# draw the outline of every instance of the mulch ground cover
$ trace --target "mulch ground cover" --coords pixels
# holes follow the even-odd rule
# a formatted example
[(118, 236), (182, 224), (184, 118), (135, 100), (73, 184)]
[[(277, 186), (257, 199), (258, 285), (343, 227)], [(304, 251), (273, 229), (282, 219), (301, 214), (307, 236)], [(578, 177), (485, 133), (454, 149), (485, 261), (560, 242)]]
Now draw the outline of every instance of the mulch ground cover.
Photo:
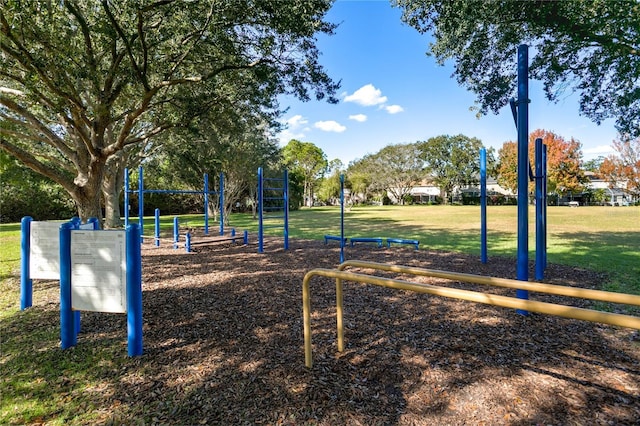
[[(346, 349), (337, 352), (335, 314), (335, 280), (315, 276), (311, 284), (313, 348), (314, 367), (308, 370), (304, 364), (301, 287), (304, 274), (315, 267), (335, 268), (339, 262), (337, 242), (291, 240), (289, 251), (282, 250), (282, 240), (268, 240), (263, 254), (258, 254), (254, 243), (247, 246), (227, 243), (197, 247), (195, 253), (143, 245), (144, 355), (130, 359), (125, 370), (113, 372), (111, 384), (100, 390), (102, 421), (107, 424), (154, 424), (391, 425), (578, 425), (640, 424), (640, 338), (637, 331), (537, 314), (522, 316), (509, 309), (355, 283), (344, 283)], [(347, 259), (359, 259), (509, 278), (516, 277), (516, 259), (492, 258), (484, 265), (477, 257), (408, 247), (379, 248), (363, 244), (345, 249)], [(121, 338), (126, 316), (85, 313), (78, 345), (85, 339)], [(607, 277), (585, 270), (549, 264), (544, 282), (597, 288)], [(403, 276), (399, 278), (513, 296), (515, 290), (491, 289), (441, 280)], [(531, 299), (588, 307), (590, 303), (531, 293)]]

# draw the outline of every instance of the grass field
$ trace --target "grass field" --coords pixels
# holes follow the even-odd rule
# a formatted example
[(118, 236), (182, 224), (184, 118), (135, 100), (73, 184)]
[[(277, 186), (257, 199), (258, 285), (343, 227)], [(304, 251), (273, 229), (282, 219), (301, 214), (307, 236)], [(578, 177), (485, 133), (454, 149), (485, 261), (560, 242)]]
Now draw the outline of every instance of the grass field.
[[(548, 262), (610, 272), (613, 281), (604, 285), (607, 289), (640, 294), (640, 207), (548, 207)], [(391, 237), (419, 239), (422, 248), (480, 254), (480, 223), (478, 206), (369, 206), (354, 208), (345, 213), (344, 225), (346, 237)], [(488, 245), (489, 256), (501, 256), (516, 257), (517, 243), (517, 208), (513, 206), (490, 206), (487, 213)], [(340, 229), (340, 212), (338, 207), (323, 207), (290, 212), (290, 238), (322, 239), (325, 234), (339, 235)], [(20, 224), (2, 224), (0, 228), (1, 243), (0, 256), (0, 278), (4, 280), (14, 275), (19, 265), (20, 251)], [(252, 239), (256, 238), (258, 223), (248, 214), (233, 214), (227, 228), (234, 227), (239, 231), (247, 229)], [(529, 255), (531, 260), (535, 259), (535, 209), (529, 208)], [(204, 227), (203, 215), (187, 215), (180, 218), (181, 226)], [(162, 216), (161, 229), (164, 236), (171, 238), (174, 217)], [(147, 217), (144, 225), (145, 235), (153, 233), (153, 217)], [(211, 235), (218, 233), (218, 224), (210, 219), (209, 226)], [(281, 231), (270, 229), (265, 232), (273, 235)]]
[[(640, 294), (640, 207), (588, 207), (572, 208), (551, 206), (548, 210), (548, 262), (609, 272), (612, 281), (603, 284), (603, 289)], [(350, 237), (392, 237), (418, 239), (421, 247), (480, 255), (480, 215), (478, 206), (369, 206), (356, 207), (345, 213), (345, 236)], [(517, 206), (489, 206), (487, 214), (488, 242), (488, 256), (504, 256), (517, 258)], [(340, 229), (340, 213), (338, 207), (322, 207), (292, 212), (290, 218), (290, 236), (294, 238), (322, 239), (325, 234), (339, 235)], [(230, 225), (239, 230), (248, 230), (256, 239), (257, 222), (245, 213), (232, 216)], [(529, 259), (535, 260), (535, 211), (532, 206), (529, 211)], [(181, 223), (194, 227), (203, 226), (202, 214), (181, 218)], [(163, 232), (170, 236), (173, 217), (163, 217), (162, 222)], [(145, 220), (145, 234), (153, 231), (153, 217)], [(218, 231), (217, 224), (210, 220), (210, 233), (214, 234)], [(273, 234), (281, 231), (271, 229), (265, 232)]]
[[(101, 380), (120, 369), (132, 368), (122, 356), (122, 342), (104, 343), (110, 347), (101, 351), (97, 362), (93, 352), (97, 349), (86, 345), (76, 347), (69, 353), (49, 349), (56, 348), (59, 332), (55, 309), (37, 307), (19, 312), (20, 224), (0, 224), (0, 328), (3, 332), (0, 366), (11, 360), (13, 373), (3, 375), (0, 385), (0, 424), (11, 424), (13, 413), (19, 413), (22, 419), (32, 423), (63, 424), (65, 419), (74, 419), (74, 412), (100, 412), (99, 407), (87, 407), (91, 400), (83, 396), (99, 391)], [(603, 289), (640, 294), (640, 207), (550, 207), (548, 211), (548, 262), (608, 272), (610, 279), (601, 285)], [(455, 251), (479, 255), (479, 206), (381, 206), (377, 207), (356, 207), (345, 214), (345, 232), (347, 237), (391, 237), (419, 239), (421, 248)], [(488, 208), (488, 256), (516, 257), (517, 208), (509, 206)], [(291, 238), (322, 239), (325, 234), (339, 234), (339, 208), (323, 207), (292, 212), (290, 220)], [(229, 224), (239, 231), (248, 229), (252, 242), (256, 240), (257, 222), (247, 214), (234, 214)], [(20, 354), (34, 351), (45, 353), (41, 365), (20, 364)], [(65, 377), (72, 376), (84, 385), (82, 391), (72, 396), (65, 393)], [(182, 226), (199, 227), (203, 225), (202, 215), (181, 217)], [(534, 212), (530, 209), (530, 260), (534, 259)], [(172, 217), (162, 217), (162, 231), (169, 237), (172, 233)], [(153, 232), (153, 218), (145, 218), (145, 234)], [(8, 329), (21, 331), (9, 339), (5, 336)], [(211, 234), (218, 232), (217, 224), (210, 221)], [(78, 420), (82, 423), (100, 422), (86, 417)]]

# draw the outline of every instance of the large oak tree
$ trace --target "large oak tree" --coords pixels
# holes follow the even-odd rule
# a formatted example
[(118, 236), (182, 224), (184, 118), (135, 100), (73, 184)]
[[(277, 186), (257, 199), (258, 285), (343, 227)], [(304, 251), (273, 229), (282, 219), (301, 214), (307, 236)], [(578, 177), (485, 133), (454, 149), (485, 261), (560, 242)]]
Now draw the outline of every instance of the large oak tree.
[(115, 0), (39, 1), (0, 0), (0, 147), (32, 169), (61, 185), (75, 199), (80, 217), (101, 216), (101, 192), (106, 175), (117, 176), (113, 163), (120, 163), (130, 149), (142, 146), (164, 132), (187, 125), (213, 108), (233, 107), (239, 103), (251, 103), (264, 110), (278, 110), (277, 95), (290, 92), (305, 100), (313, 96), (333, 101), (337, 86), (319, 65), (315, 37), (318, 33), (331, 34), (335, 27), (322, 19), (332, 3), (328, 0), (249, 1), (245, 0), (153, 1)]
[(576, 91), (580, 98), (580, 112), (598, 124), (608, 118), (615, 118), (619, 132), (635, 137), (640, 136), (640, 3), (636, 0), (576, 0), (558, 1), (536, 0), (393, 0), (403, 11), (403, 21), (423, 33), (433, 33), (434, 41), (430, 46), (430, 51), (441, 65), (451, 58), (455, 63), (455, 75), (459, 84), (475, 92), (479, 103), (479, 114), (485, 114), (490, 110), (496, 113), (515, 93), (517, 75), (516, 56), (517, 46), (524, 43), (529, 44), (532, 56), (530, 76), (543, 82), (546, 95), (550, 100), (562, 99), (569, 92)]

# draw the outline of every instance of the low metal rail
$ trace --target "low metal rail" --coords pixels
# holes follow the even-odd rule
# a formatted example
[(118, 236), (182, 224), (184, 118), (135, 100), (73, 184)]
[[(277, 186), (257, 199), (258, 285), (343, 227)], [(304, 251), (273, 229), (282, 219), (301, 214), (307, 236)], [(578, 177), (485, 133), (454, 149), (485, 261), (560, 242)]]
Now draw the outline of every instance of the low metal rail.
[[(338, 351), (344, 351), (343, 302), (342, 281), (346, 280), (401, 290), (406, 290), (486, 304), (547, 314), (563, 317), (631, 328), (640, 330), (640, 317), (599, 311), (556, 304), (497, 295), (395, 279), (380, 277), (334, 269), (323, 269), (319, 268), (308, 271), (303, 280), (303, 316), (305, 364), (309, 369), (313, 366), (312, 356), (310, 292), (310, 279), (315, 276), (322, 276), (336, 279), (336, 302)], [(532, 291), (640, 306), (640, 296), (554, 285), (533, 283), (468, 274), (464, 274), (418, 268), (350, 260), (339, 266), (343, 269), (350, 266), (375, 269), (408, 274), (434, 277), (479, 284), (485, 284), (522, 289), (524, 284), (536, 287)]]

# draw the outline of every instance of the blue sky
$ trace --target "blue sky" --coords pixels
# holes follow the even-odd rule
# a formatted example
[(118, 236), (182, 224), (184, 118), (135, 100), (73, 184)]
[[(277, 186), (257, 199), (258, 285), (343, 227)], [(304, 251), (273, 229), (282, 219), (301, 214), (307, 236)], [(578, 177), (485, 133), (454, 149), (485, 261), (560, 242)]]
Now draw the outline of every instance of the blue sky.
[[(340, 24), (334, 36), (318, 38), (318, 46), (322, 54), (320, 61), (334, 80), (341, 80), (340, 102), (336, 105), (315, 101), (301, 102), (291, 97), (281, 97), (281, 107), (289, 109), (282, 119), (289, 127), (277, 136), (283, 146), (291, 139), (314, 143), (324, 151), (328, 159), (340, 159), (345, 165), (369, 153), (374, 153), (389, 144), (410, 143), (445, 134), (452, 135), (462, 134), (480, 139), (486, 147), (500, 148), (504, 142), (518, 139), (510, 108), (506, 105), (497, 116), (491, 113), (478, 119), (470, 109), (474, 104), (475, 96), (457, 83), (451, 76), (453, 69), (451, 62), (442, 67), (437, 65), (434, 58), (426, 55), (430, 37), (400, 22), (401, 10), (391, 7), (388, 1), (341, 1), (336, 2), (327, 15), (327, 21)], [(578, 114), (577, 95), (571, 95), (554, 104), (544, 98), (541, 83), (530, 81), (530, 131), (540, 128), (553, 132), (567, 139), (574, 138), (582, 143), (585, 160), (611, 153), (611, 142), (618, 136), (611, 119), (599, 126)], [(514, 65), (517, 58), (514, 51)]]

